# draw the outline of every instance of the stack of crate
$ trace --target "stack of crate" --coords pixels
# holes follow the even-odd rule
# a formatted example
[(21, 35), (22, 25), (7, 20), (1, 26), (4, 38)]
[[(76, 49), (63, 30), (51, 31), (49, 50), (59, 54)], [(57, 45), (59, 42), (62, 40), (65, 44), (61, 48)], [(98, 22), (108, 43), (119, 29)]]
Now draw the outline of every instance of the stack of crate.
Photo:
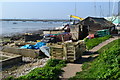
[(64, 49), (65, 57), (67, 61), (73, 62), (78, 59), (82, 56), (82, 54), (86, 49), (85, 45), (83, 41), (79, 41), (77, 42), (68, 42), (64, 44)]
[(51, 44), (50, 47), (50, 51), (52, 58), (58, 59), (62, 59), (70, 62), (73, 62), (81, 57), (82, 54), (85, 50), (85, 46), (83, 42), (67, 42), (60, 45), (59, 43), (59, 45), (57, 44)]
[(70, 60), (74, 60), (75, 56), (74, 55), (75, 48), (73, 44), (71, 43), (67, 44), (69, 43), (65, 44), (64, 43), (64, 48), (65, 56), (65, 60), (72, 61)]
[(47, 43), (47, 46), (51, 47), (50, 48), (50, 53), (52, 58), (57, 59), (63, 59), (64, 55), (63, 47), (62, 43), (58, 42), (59, 43)]
[(57, 59), (64, 59), (64, 53), (62, 45), (60, 46), (52, 46), (50, 47), (50, 51), (52, 58)]

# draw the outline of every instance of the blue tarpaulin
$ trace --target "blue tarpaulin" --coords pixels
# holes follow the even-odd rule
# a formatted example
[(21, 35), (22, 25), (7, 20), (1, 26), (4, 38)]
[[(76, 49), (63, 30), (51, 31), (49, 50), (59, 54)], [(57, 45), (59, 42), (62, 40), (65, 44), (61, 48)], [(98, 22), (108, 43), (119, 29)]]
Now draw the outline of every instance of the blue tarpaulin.
[(19, 48), (24, 49), (39, 49), (41, 47), (46, 45), (47, 44), (43, 42), (39, 42), (34, 45), (32, 45), (28, 44), (21, 47)]
[(34, 46), (39, 49), (41, 47), (46, 45), (47, 44), (43, 42), (39, 42), (34, 45)]

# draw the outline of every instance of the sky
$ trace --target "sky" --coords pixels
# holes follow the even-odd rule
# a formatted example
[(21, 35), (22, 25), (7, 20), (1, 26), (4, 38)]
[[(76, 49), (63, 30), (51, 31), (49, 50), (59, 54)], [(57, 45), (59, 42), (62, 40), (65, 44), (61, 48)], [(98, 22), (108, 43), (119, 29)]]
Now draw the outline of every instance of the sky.
[[(6, 19), (69, 19), (69, 15), (75, 15), (80, 17), (85, 18), (89, 16), (96, 17), (104, 17), (109, 16), (109, 2), (2, 2), (3, 3), (0, 3), (1, 7), (0, 5), (0, 14), (1, 18)], [(110, 2), (110, 17), (113, 14), (117, 14), (118, 10), (118, 6), (117, 2)]]

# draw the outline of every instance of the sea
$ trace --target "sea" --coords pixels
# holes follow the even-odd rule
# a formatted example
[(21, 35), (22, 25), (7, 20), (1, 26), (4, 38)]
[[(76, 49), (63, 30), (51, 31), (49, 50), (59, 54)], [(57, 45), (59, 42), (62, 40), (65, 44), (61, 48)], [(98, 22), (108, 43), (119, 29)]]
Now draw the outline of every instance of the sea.
[(27, 22), (19, 21), (0, 21), (0, 37), (1, 35), (4, 36), (10, 36), (10, 35), (22, 33), (34, 31), (46, 29), (54, 29), (54, 28), (62, 26), (62, 24), (66, 23), (64, 22), (59, 22), (49, 21), (45, 22), (41, 21), (25, 21)]

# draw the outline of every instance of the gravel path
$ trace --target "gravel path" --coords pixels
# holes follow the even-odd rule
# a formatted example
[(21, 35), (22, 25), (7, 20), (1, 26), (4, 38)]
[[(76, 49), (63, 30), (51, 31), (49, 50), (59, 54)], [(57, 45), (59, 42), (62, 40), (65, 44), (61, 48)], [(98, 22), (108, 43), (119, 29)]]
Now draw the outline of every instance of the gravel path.
[(98, 56), (98, 54), (94, 54), (92, 58), (90, 58), (91, 55), (89, 54), (96, 52), (97, 51), (104, 46), (113, 41), (119, 38), (120, 38), (120, 37), (116, 36), (114, 36), (114, 37), (107, 40), (101, 43), (97, 46), (90, 50), (88, 51), (90, 52), (84, 54), (87, 54), (82, 56), (82, 57), (83, 58), (78, 61), (74, 63), (68, 63), (66, 67), (63, 68), (64, 71), (62, 75), (60, 76), (62, 80), (65, 80), (76, 75), (76, 72), (78, 72), (82, 71), (82, 65), (83, 63), (91, 60), (97, 56)]

